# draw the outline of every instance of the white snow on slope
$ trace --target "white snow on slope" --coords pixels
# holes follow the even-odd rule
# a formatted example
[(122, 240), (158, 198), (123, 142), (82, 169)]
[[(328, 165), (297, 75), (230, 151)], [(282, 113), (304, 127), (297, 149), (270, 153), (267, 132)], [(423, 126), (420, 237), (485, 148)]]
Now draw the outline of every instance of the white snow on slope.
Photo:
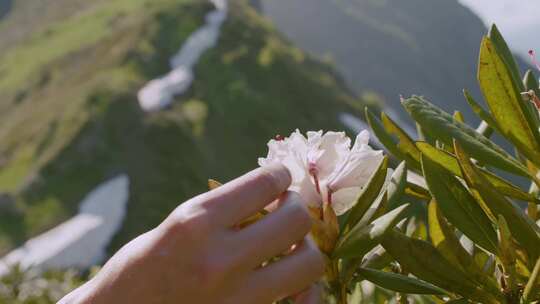
[(189, 36), (179, 51), (170, 61), (171, 71), (164, 76), (150, 81), (138, 92), (138, 98), (141, 108), (146, 111), (157, 111), (166, 107), (172, 103), (174, 96), (179, 95), (188, 90), (194, 79), (193, 68), (203, 53), (216, 45), (218, 40), (221, 26), (226, 19), (227, 15), (227, 4), (226, 0), (211, 0), (216, 9), (206, 15), (204, 25)]
[(0, 276), (6, 274), (10, 267), (18, 263), (22, 268), (35, 267), (42, 269), (75, 267), (87, 268), (100, 262), (105, 256), (105, 249), (116, 232), (120, 228), (125, 215), (129, 192), (129, 178), (125, 175), (120, 175), (98, 186), (84, 198), (80, 205), (79, 214), (56, 227), (36, 237), (29, 240), (21, 247), (16, 249), (9, 253), (0, 260)]

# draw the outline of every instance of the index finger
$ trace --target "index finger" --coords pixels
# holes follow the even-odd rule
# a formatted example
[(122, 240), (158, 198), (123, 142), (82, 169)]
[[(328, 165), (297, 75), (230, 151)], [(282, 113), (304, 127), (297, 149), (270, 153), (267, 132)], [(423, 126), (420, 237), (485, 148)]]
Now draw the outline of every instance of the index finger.
[(231, 226), (245, 219), (261, 210), (285, 192), (290, 185), (291, 181), (291, 176), (287, 168), (279, 163), (258, 168), (215, 189), (197, 197), (196, 202), (206, 209), (213, 221), (217, 221), (226, 226)]

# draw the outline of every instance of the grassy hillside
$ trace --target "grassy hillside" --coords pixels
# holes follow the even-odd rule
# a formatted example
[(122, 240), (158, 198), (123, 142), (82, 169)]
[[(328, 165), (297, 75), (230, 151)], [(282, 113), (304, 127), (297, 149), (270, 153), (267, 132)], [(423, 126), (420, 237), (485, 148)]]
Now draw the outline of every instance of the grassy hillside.
[(332, 61), (345, 78), (349, 86), (358, 93), (373, 91), (382, 96), (386, 101), (387, 105), (405, 114), (399, 105), (399, 95), (419, 94), (426, 96), (445, 109), (451, 111), (458, 109), (464, 112), (467, 121), (476, 121), (474, 114), (469, 109), (461, 93), (463, 88), (469, 89), (475, 96), (481, 97), (476, 80), (476, 70), (480, 38), (487, 31), (480, 19), (456, 0), (411, 0), (407, 1), (397, 0), (261, 0), (263, 4), (263, 12), (276, 24), (277, 28), (301, 48)]
[[(206, 53), (195, 69), (196, 80), (190, 91), (166, 111), (152, 114), (142, 113), (136, 101), (136, 91), (147, 81), (166, 72), (169, 58), (193, 30), (203, 22), (204, 14), (211, 8), (207, 2), (191, 0), (147, 0), (77, 1), (76, 13), (54, 11), (66, 2), (47, 0), (52, 15), (39, 17), (46, 26), (21, 24), (21, 33), (10, 37), (14, 43), (5, 43), (2, 34), (0, 64), (0, 193), (7, 193), (15, 203), (14, 207), (0, 212), (0, 251), (6, 251), (29, 237), (49, 228), (75, 213), (79, 200), (97, 184), (120, 172), (126, 172), (131, 180), (129, 208), (125, 225), (112, 244), (112, 251), (134, 236), (156, 225), (181, 201), (205, 190), (207, 177), (227, 180), (255, 166), (257, 157), (264, 154), (266, 141), (277, 133), (286, 134), (295, 129), (343, 129), (335, 115), (342, 110), (351, 111), (358, 102), (345, 88), (329, 67), (314, 60), (282, 39), (273, 28), (242, 0), (232, 0), (229, 20), (225, 23), (218, 47)], [(0, 23), (0, 33), (4, 33), (6, 26), (16, 24), (33, 10), (16, 1), (13, 12)]]

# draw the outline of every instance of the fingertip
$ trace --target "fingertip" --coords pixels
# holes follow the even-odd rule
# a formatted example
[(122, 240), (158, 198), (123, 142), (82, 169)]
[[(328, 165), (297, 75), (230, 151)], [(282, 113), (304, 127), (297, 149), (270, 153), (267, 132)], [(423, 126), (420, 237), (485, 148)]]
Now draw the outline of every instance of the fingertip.
[(292, 181), (292, 177), (290, 172), (287, 167), (280, 163), (274, 163), (262, 167), (258, 170), (263, 173), (260, 174), (264, 180), (265, 177), (269, 179), (275, 186), (278, 191), (282, 192), (288, 189)]

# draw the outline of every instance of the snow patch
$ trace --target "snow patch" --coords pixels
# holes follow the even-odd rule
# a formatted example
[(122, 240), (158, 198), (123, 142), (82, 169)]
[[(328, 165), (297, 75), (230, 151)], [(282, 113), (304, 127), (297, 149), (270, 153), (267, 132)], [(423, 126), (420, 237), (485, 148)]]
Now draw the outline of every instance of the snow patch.
[(29, 240), (21, 247), (16, 249), (9, 253), (0, 260), (0, 276), (6, 274), (12, 266), (19, 264), (22, 268), (35, 267), (42, 269), (76, 267), (87, 268), (100, 262), (105, 258), (106, 247), (116, 232), (120, 228), (126, 212), (126, 208), (129, 196), (129, 178), (125, 175), (120, 175), (98, 186), (86, 196), (80, 204), (78, 215), (50, 230), (36, 237)]
[(141, 108), (146, 111), (157, 111), (165, 108), (172, 103), (174, 96), (182, 94), (188, 90), (194, 79), (193, 68), (205, 51), (215, 46), (218, 41), (221, 26), (226, 19), (227, 15), (227, 0), (211, 0), (216, 9), (205, 16), (205, 24), (188, 37), (177, 54), (172, 57), (170, 61), (171, 71), (162, 77), (149, 81), (138, 93), (138, 98)]

